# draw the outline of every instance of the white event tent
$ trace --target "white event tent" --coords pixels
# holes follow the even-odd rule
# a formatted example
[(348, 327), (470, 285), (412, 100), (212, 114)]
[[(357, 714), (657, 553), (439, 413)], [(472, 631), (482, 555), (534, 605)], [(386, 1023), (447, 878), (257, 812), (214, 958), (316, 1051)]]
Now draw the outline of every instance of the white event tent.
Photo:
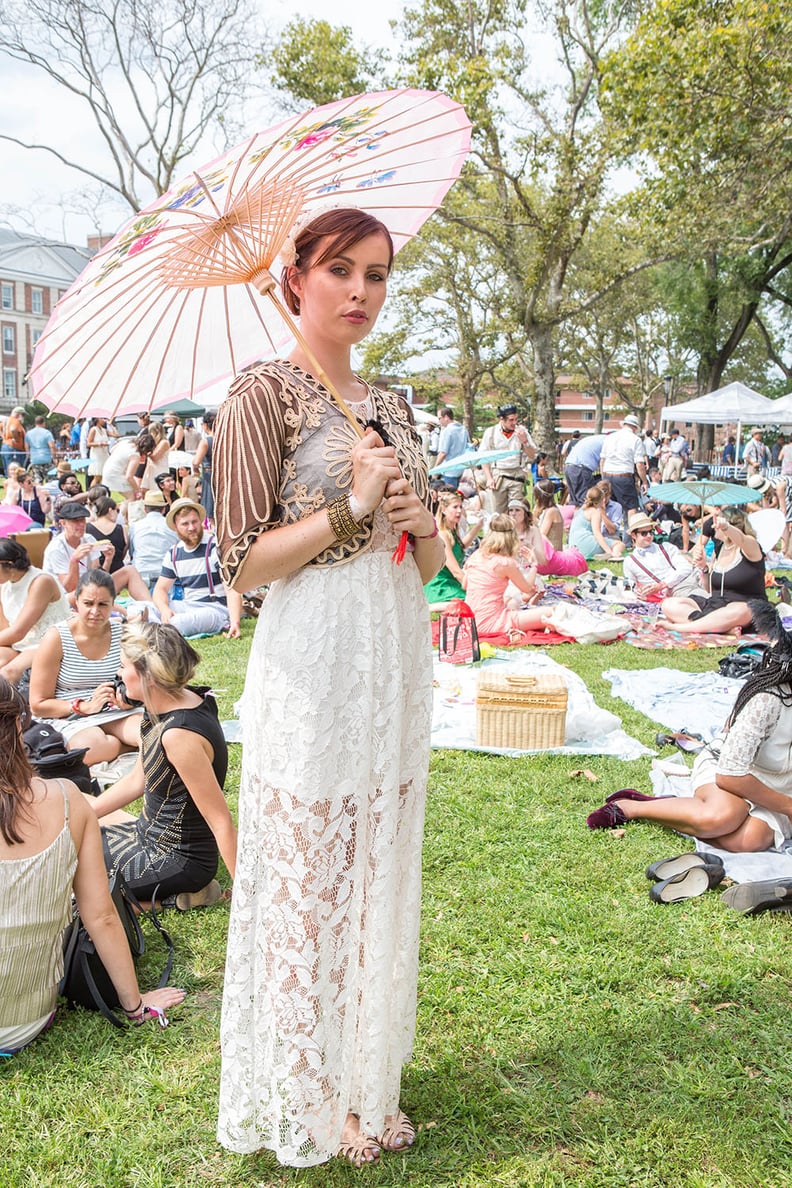
[[(742, 383), (737, 381), (697, 398), (680, 404), (663, 407), (661, 411), (661, 431), (664, 422), (678, 421), (694, 423), (725, 424), (733, 422), (737, 424), (737, 436), (736, 449), (739, 456), (743, 424), (764, 425), (782, 422), (792, 413), (792, 394), (777, 401), (767, 398)], [(789, 402), (782, 408), (783, 401)]]

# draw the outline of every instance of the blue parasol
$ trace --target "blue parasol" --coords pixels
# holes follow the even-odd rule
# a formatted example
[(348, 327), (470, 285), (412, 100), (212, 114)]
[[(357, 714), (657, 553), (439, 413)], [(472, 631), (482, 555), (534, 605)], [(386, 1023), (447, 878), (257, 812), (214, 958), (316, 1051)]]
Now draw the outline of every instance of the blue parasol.
[(650, 486), (647, 493), (650, 498), (666, 503), (709, 505), (713, 507), (742, 505), (760, 498), (758, 492), (751, 488), (742, 485), (727, 483), (712, 479), (702, 479), (688, 482), (679, 481), (656, 484)]
[(449, 472), (458, 472), (468, 468), (496, 462), (514, 452), (510, 450), (496, 450), (480, 452), (474, 450), (470, 450), (451, 459), (447, 459), (441, 464), (429, 470), (429, 475), (441, 474)]

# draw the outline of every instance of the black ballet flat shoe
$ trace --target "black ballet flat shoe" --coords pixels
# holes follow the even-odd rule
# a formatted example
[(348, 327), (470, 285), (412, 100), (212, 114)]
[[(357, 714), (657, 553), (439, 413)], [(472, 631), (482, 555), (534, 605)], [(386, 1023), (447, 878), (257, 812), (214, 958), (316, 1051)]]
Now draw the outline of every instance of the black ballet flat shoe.
[(774, 910), (792, 910), (792, 879), (783, 879), (741, 883), (731, 886), (722, 894), (723, 901), (730, 907), (746, 915), (752, 915)]
[(704, 867), (695, 866), (666, 879), (655, 883), (650, 889), (650, 899), (659, 904), (666, 904), (703, 895), (710, 887), (710, 879), (708, 871)]
[(709, 875), (709, 888), (712, 889), (720, 884), (726, 875), (722, 861), (718, 856), (709, 854), (702, 854), (697, 851), (693, 851), (675, 857), (657, 861), (649, 866), (646, 870), (646, 877), (657, 882), (667, 880), (694, 868), (704, 869)]

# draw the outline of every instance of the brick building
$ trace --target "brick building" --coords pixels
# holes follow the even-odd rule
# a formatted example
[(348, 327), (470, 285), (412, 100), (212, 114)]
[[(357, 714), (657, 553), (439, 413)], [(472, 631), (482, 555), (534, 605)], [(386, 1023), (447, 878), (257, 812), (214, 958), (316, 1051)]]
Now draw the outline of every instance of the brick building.
[[(582, 386), (580, 376), (562, 374), (557, 376), (556, 429), (559, 444), (563, 444), (577, 429), (582, 435), (596, 432), (597, 401), (594, 393)], [(610, 389), (603, 402), (603, 432), (618, 428), (621, 420), (629, 410), (617, 394)], [(659, 427), (661, 408), (665, 402), (663, 392), (659, 391), (651, 408), (639, 418), (646, 428)]]
[(84, 249), (0, 228), (0, 346), (2, 350), (2, 385), (0, 389), (0, 412), (7, 413), (15, 404), (24, 404), (27, 399), (25, 379), (31, 365), (35, 346), (58, 299), (69, 288), (99, 245), (98, 241)]

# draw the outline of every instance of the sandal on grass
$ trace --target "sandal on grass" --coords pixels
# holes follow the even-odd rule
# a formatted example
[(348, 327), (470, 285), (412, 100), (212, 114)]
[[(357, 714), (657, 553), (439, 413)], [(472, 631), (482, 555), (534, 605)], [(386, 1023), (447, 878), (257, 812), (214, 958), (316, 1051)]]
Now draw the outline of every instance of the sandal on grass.
[(349, 1137), (342, 1136), (338, 1151), (337, 1156), (351, 1163), (354, 1167), (359, 1168), (377, 1162), (380, 1156), (380, 1143), (378, 1139), (366, 1134), (359, 1128), (356, 1133)]
[(408, 1149), (414, 1142), (416, 1133), (414, 1125), (399, 1107), (394, 1114), (386, 1117), (383, 1132), (376, 1138), (383, 1150), (393, 1152)]

